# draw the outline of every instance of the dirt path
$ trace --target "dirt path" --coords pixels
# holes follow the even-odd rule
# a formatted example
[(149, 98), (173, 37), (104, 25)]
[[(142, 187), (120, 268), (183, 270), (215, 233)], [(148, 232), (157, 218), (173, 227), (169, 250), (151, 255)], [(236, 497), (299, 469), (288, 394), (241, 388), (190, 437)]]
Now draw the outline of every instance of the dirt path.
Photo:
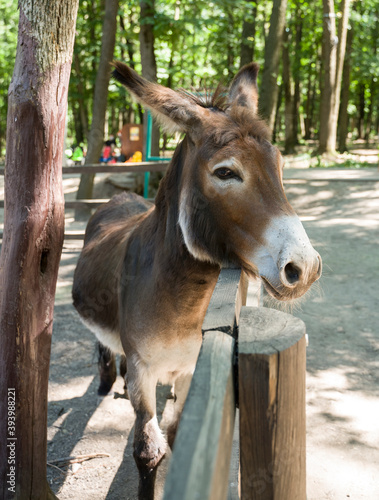
[[(292, 181), (286, 184), (287, 195), (302, 218), (311, 240), (324, 258), (324, 273), (321, 283), (292, 313), (305, 321), (310, 340), (307, 352), (307, 480), (308, 500), (343, 499), (379, 500), (379, 494), (379, 181), (379, 177), (376, 181)], [(111, 456), (88, 461), (64, 474), (55, 468), (47, 467), (50, 484), (61, 500), (71, 499), (96, 500), (136, 499), (137, 476), (132, 455), (134, 415), (129, 401), (122, 398), (123, 384), (119, 376), (115, 389), (115, 395), (100, 399), (96, 395), (98, 381), (93, 336), (81, 323), (71, 305), (70, 292), (72, 275), (78, 255), (75, 243), (65, 245), (57, 291), (50, 377), (48, 428), (48, 460), (71, 455), (106, 452)], [(167, 388), (160, 388), (159, 413), (164, 423), (171, 410), (171, 401), (166, 399)]]
[(323, 257), (324, 271), (320, 292), (314, 291), (310, 297), (295, 314), (305, 321), (310, 339), (307, 355), (307, 440), (308, 500), (333, 499), (341, 500), (345, 498), (375, 500), (379, 499), (379, 279), (379, 182), (319, 182), (305, 185), (289, 185), (286, 190), (294, 206), (305, 219), (304, 224), (313, 242)]

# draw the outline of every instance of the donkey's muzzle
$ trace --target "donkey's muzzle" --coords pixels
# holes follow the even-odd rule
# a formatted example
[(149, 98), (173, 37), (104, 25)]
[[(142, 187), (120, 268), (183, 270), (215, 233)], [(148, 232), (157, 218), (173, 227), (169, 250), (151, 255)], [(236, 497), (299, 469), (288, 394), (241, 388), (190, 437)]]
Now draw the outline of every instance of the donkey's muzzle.
[(294, 288), (300, 285), (308, 287), (315, 281), (320, 278), (322, 271), (322, 263), (320, 255), (315, 251), (315, 257), (306, 259), (292, 260), (282, 265), (279, 272), (280, 280), (283, 287), (290, 288)]

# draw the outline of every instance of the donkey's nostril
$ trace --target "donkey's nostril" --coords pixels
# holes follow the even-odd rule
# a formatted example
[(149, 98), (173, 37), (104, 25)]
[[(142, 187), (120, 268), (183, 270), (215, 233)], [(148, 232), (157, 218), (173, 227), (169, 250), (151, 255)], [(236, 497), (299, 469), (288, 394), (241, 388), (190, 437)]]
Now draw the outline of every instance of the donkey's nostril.
[(300, 273), (301, 273), (300, 269), (296, 267), (293, 263), (290, 262), (285, 266), (284, 271), (286, 279), (289, 284), (294, 284), (298, 282), (300, 278)]

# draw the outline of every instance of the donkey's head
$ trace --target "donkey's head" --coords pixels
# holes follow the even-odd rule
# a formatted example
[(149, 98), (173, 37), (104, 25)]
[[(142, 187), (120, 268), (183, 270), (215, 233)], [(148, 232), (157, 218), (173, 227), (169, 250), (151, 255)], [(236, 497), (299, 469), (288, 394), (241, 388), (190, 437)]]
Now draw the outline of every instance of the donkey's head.
[(166, 127), (186, 133), (186, 153), (180, 179), (178, 207), (178, 221), (187, 250), (195, 259), (216, 263), (221, 266), (240, 265), (248, 274), (261, 276), (268, 292), (277, 299), (286, 300), (300, 297), (321, 274), (321, 258), (313, 248), (298, 217), (287, 200), (283, 190), (282, 175), (283, 160), (279, 151), (270, 142), (267, 127), (257, 118), (257, 82), (258, 66), (253, 63), (242, 68), (233, 80), (228, 94), (221, 93), (208, 104), (196, 97), (185, 93), (180, 93), (145, 80), (124, 64), (117, 62), (113, 76), (127, 87), (137, 100), (150, 108)]

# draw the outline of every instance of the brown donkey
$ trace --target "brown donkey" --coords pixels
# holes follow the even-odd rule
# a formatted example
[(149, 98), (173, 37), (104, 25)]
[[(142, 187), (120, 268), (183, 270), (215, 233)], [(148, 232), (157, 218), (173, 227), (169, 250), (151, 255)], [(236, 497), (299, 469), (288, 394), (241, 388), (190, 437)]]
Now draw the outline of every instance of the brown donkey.
[[(229, 93), (217, 92), (209, 102), (185, 93), (180, 93), (145, 80), (124, 64), (117, 62), (113, 74), (143, 105), (150, 108), (164, 126), (187, 134), (176, 150), (166, 175), (161, 182), (154, 207), (135, 195), (118, 195), (95, 213), (88, 225), (83, 249), (75, 272), (73, 290), (74, 304), (82, 318), (99, 340), (113, 352), (125, 354), (127, 369), (126, 383), (130, 399), (136, 413), (134, 456), (140, 474), (139, 499), (153, 499), (156, 468), (165, 454), (167, 445), (156, 418), (156, 385), (158, 381), (175, 384), (176, 417), (168, 431), (168, 442), (172, 445), (178, 421), (202, 341), (201, 325), (221, 267), (240, 266), (249, 276), (260, 276), (270, 294), (280, 300), (290, 300), (301, 296), (321, 274), (321, 259), (310, 243), (301, 223), (288, 202), (283, 190), (282, 175), (283, 160), (277, 148), (269, 143), (267, 127), (257, 118), (257, 64), (251, 64), (241, 69), (232, 82)], [(101, 381), (109, 388), (114, 379), (113, 374), (110, 379)]]

